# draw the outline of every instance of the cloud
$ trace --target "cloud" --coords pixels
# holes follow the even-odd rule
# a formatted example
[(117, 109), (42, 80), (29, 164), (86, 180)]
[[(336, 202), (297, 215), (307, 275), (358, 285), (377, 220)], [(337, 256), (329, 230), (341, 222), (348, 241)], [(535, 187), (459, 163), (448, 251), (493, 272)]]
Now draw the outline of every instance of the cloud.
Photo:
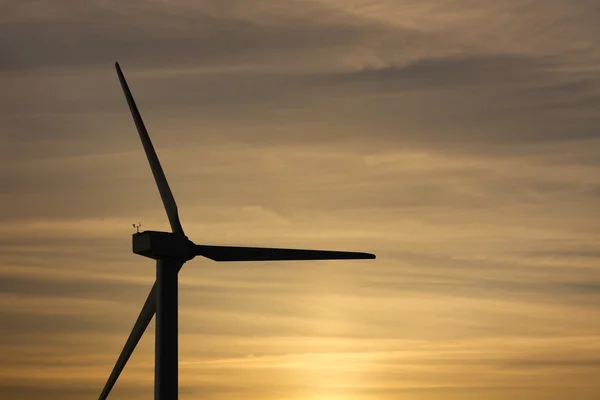
[[(70, 1), (69, 7), (46, 3), (46, 14), (28, 15), (22, 6), (10, 6), (3, 26), (3, 37), (22, 37), (19, 47), (6, 39), (0, 45), (7, 55), (4, 70), (78, 65), (83, 66), (98, 66), (119, 57), (149, 66), (172, 65), (173, 60), (178, 60), (177, 65), (192, 64), (208, 65), (243, 62), (249, 55), (274, 60), (297, 56), (305, 50), (317, 51), (355, 44), (385, 29), (353, 15), (312, 2), (299, 7), (291, 4), (284, 8), (276, 7), (276, 2), (265, 2), (264, 9), (249, 7), (239, 2), (231, 3), (226, 9), (212, 2), (193, 4), (181, 2), (172, 5), (136, 2), (123, 7), (100, 2), (84, 7)], [(23, 49), (37, 47), (39, 52), (31, 53)], [(161, 52), (160, 59), (152, 55)]]
[[(186, 233), (197, 243), (318, 248), (376, 252), (377, 262), (215, 263), (199, 258), (187, 264), (180, 277), (181, 397), (239, 398), (413, 398), (594, 398), (597, 367), (599, 270), (597, 265), (598, 131), (598, 6), (593, 0), (465, 3), (444, 0), (425, 2), (322, 0), (308, 2), (186, 1), (117, 3), (113, 1), (9, 3), (0, 5), (0, 86), (1, 155), (0, 184), (0, 295), (0, 397), (82, 398), (101, 388), (154, 280), (154, 264), (131, 254), (131, 222), (142, 222), (143, 229), (168, 230), (164, 211), (113, 70), (113, 61), (121, 61), (177, 199)], [(153, 342), (151, 325), (114, 392), (118, 396), (140, 398), (152, 395)]]

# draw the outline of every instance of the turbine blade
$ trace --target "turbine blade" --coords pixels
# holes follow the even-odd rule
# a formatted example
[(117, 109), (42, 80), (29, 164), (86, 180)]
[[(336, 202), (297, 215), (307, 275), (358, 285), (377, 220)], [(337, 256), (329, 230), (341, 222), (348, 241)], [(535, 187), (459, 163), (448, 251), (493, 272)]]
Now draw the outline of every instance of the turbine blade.
[(117, 74), (128, 104), (148, 160), (156, 183), (170, 223), (171, 228), (173, 233), (184, 233), (179, 218), (176, 203), (165, 176), (154, 148), (135, 102), (119, 64), (115, 63)]
[(215, 261), (265, 261), (288, 260), (311, 260), (372, 259), (376, 258), (374, 254), (357, 252), (318, 250), (289, 249), (279, 248), (238, 247), (228, 246), (196, 245), (196, 255), (205, 257)]
[[(146, 329), (156, 312), (156, 298), (157, 284), (155, 282), (146, 300), (122, 351), (107, 381), (99, 398), (99, 400), (105, 400), (113, 387), (131, 355)], [(180, 271), (183, 265), (182, 263), (177, 270)]]
[(143, 334), (153, 317), (156, 311), (156, 282), (155, 282), (150, 292), (134, 326), (120, 355), (105, 385), (99, 398), (99, 400), (105, 400), (109, 394)]

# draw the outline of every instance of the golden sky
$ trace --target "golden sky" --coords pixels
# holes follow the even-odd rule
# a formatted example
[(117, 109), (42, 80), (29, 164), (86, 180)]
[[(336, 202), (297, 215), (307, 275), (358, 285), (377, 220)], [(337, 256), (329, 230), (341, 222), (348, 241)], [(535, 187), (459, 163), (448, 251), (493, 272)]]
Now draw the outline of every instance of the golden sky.
[[(180, 1), (34, 1), (0, 1), (0, 399), (86, 399), (98, 397), (154, 280), (154, 263), (131, 253), (132, 223), (140, 221), (143, 229), (168, 230), (167, 219), (114, 70), (114, 61), (121, 63), (173, 190), (186, 233), (195, 243), (350, 250), (377, 253), (377, 260), (294, 262), (216, 263), (196, 257), (180, 273), (180, 399), (349, 400), (600, 399), (600, 45), (600, 3), (596, 0), (444, 0)], [(109, 399), (142, 400), (153, 396), (153, 328), (151, 324)]]

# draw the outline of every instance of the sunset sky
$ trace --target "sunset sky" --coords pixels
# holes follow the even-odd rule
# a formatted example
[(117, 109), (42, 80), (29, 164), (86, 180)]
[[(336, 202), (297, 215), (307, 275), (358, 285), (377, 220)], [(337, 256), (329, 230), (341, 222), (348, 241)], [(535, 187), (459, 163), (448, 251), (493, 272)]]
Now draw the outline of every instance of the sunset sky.
[[(116, 60), (121, 64), (169, 180), (187, 236), (198, 244), (263, 246), (363, 251), (377, 254), (377, 260), (285, 262), (217, 263), (199, 257), (186, 264), (179, 275), (180, 399), (279, 400), (539, 400), (600, 398), (600, 4), (599, 0), (329, 0), (0, 1), (0, 399), (97, 399), (155, 278), (154, 262), (131, 253), (132, 223), (142, 222), (142, 229), (169, 231), (168, 221), (113, 67)], [(153, 397), (154, 329), (153, 321), (108, 399), (137, 400)]]

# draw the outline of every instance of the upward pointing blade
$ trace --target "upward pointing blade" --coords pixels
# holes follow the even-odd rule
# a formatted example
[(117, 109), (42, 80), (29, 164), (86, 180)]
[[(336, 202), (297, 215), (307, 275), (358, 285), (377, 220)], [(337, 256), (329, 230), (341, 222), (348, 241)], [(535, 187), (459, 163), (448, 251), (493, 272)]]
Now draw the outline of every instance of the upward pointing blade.
[(161, 198), (167, 214), (171, 228), (173, 233), (184, 233), (179, 218), (176, 204), (154, 148), (148, 134), (142, 119), (119, 64), (115, 63), (116, 70), (124, 93), (137, 129), (153, 174), (160, 193)]

